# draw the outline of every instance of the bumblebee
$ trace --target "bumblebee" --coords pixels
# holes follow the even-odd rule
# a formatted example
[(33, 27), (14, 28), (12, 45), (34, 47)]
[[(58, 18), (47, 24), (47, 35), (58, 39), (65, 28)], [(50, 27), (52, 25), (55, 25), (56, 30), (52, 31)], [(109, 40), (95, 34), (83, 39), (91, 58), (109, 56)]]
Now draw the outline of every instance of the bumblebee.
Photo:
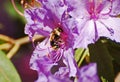
[(51, 45), (53, 49), (57, 49), (60, 48), (60, 44), (62, 43), (61, 34), (63, 31), (61, 28), (56, 28), (51, 32), (50, 39), (50, 45)]

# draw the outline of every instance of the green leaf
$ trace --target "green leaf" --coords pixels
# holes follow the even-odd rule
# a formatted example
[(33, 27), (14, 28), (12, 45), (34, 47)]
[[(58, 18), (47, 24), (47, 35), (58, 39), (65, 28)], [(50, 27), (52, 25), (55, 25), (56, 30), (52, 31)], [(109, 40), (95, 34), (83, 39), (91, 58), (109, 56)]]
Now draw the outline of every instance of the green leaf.
[(108, 42), (108, 46), (107, 47), (110, 54), (116, 62), (120, 65), (120, 44), (114, 42), (109, 40)]
[(89, 55), (88, 49), (78, 48), (75, 52), (75, 59), (78, 65), (78, 67), (80, 67), (83, 61), (87, 55)]
[(1, 50), (0, 53), (0, 82), (21, 82), (21, 80), (15, 68), (11, 62)]
[(103, 43), (102, 44), (100, 40), (94, 44), (89, 45), (90, 58), (91, 62), (97, 62), (98, 69), (98, 73), (100, 77), (104, 76), (102, 77), (106, 79), (107, 80), (109, 81), (107, 82), (114, 82), (114, 73), (112, 61), (112, 58), (107, 49)]

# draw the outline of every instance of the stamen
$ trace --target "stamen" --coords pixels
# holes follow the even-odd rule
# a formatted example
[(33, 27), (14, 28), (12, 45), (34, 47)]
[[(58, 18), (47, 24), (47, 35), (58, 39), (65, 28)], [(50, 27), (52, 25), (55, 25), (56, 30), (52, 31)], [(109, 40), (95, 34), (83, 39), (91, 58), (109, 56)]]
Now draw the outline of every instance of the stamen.
[(112, 37), (114, 34), (114, 30), (113, 29), (109, 27), (101, 21), (99, 22), (104, 25), (110, 33)]
[[(60, 53), (58, 50), (57, 53), (53, 56), (52, 60), (53, 58), (54, 62), (58, 62), (61, 58), (63, 53)], [(61, 52), (61, 49), (60, 50)]]
[[(59, 61), (63, 55), (62, 54), (64, 53), (62, 53), (58, 56), (57, 61)], [(60, 49), (60, 51), (61, 51), (61, 50)]]
[(13, 6), (15, 10), (19, 15), (24, 16), (24, 14), (18, 10), (18, 9), (15, 4), (14, 0), (11, 0)]
[(95, 34), (95, 41), (94, 39), (95, 43), (98, 39), (98, 33), (97, 29), (96, 22), (94, 22)]

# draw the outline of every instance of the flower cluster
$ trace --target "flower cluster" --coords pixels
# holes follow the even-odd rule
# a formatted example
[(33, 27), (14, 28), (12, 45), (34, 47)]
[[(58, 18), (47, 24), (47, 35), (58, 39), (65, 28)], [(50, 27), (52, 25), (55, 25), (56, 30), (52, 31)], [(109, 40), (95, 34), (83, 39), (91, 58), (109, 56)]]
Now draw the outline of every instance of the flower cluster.
[[(115, 17), (120, 13), (120, 7), (117, 5), (120, 5), (120, 1), (118, 0), (37, 0), (37, 2), (41, 4), (41, 7), (37, 7), (31, 8), (25, 10), (25, 15), (27, 22), (25, 29), (25, 33), (28, 34), (31, 40), (33, 36), (37, 34), (42, 35), (46, 37), (42, 42), (37, 45), (32, 55), (30, 62), (30, 66), (33, 70), (37, 70), (39, 76), (37, 81), (36, 82), (66, 82), (71, 82), (75, 81), (72, 79), (71, 81), (70, 77), (72, 77), (78, 81), (76, 82), (99, 82), (99, 80), (97, 74), (97, 68), (95, 63), (92, 63), (80, 69), (79, 69), (74, 58), (74, 50), (77, 48), (87, 48), (88, 44), (96, 42), (101, 36), (107, 37), (118, 42), (120, 41), (119, 33), (120, 31), (119, 29), (116, 29), (120, 27), (119, 23), (120, 19)], [(57, 70), (52, 70), (56, 67)]]

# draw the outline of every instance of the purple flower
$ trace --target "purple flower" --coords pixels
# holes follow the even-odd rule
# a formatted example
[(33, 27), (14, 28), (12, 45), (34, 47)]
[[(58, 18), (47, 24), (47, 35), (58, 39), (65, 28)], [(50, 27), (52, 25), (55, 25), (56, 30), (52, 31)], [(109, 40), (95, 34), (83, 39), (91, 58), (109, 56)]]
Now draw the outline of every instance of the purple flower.
[[(52, 67), (56, 65), (57, 66), (58, 64), (53, 62), (48, 56), (46, 56), (40, 57), (40, 56), (36, 54), (37, 55), (32, 55), (31, 60), (31, 62), (35, 62), (30, 64), (32, 65), (31, 68), (38, 71), (38, 80), (37, 78), (36, 82), (52, 82), (50, 81), (55, 82), (73, 82), (73, 80), (70, 80), (69, 73), (69, 68), (67, 67), (59, 67), (59, 70), (57, 71), (54, 72), (56, 73), (51, 73), (51, 71)], [(97, 74), (97, 67), (96, 63), (91, 63), (91, 64), (84, 66), (80, 68), (77, 74), (78, 75), (73, 77), (77, 77), (76, 82), (100, 82), (100, 81)]]
[[(31, 68), (38, 71), (39, 72), (37, 69), (42, 69), (39, 65), (38, 67), (38, 63), (41, 62), (41, 58), (46, 57), (52, 61), (52, 64), (48, 64), (50, 63), (46, 64), (51, 66), (55, 65), (53, 64), (54, 63), (56, 63), (61, 59), (62, 59), (64, 63), (69, 69), (69, 76), (75, 76), (77, 71), (74, 58), (73, 56), (74, 52), (73, 48), (74, 44), (74, 37), (75, 31), (73, 28), (75, 27), (75, 23), (73, 20), (75, 19), (70, 18), (68, 14), (66, 12), (67, 8), (62, 1), (63, 0), (38, 0), (42, 2), (42, 7), (40, 8), (26, 9), (25, 12), (25, 16), (27, 20), (27, 23), (25, 29), (25, 33), (29, 35), (31, 39), (35, 34), (39, 34), (42, 35), (46, 37), (46, 39), (39, 44), (37, 46), (34, 51), (30, 61)], [(44, 76), (43, 72), (41, 73), (40, 71), (40, 76)], [(46, 63), (46, 60), (43, 61)], [(43, 68), (45, 67), (44, 65)], [(74, 30), (74, 34), (73, 32)], [(37, 62), (37, 66), (36, 64)]]
[(78, 23), (78, 25), (77, 23), (79, 31), (79, 35), (78, 38), (80, 38), (76, 40), (76, 45), (75, 43), (74, 47), (77, 48), (81, 47), (86, 48), (88, 44), (96, 42), (100, 37), (106, 37), (116, 41), (116, 42), (120, 42), (120, 23), (119, 25), (120, 21), (120, 18), (119, 18), (116, 16), (120, 14), (120, 0), (65, 0), (65, 2), (68, 7), (69, 14), (74, 18), (75, 18)]
[(83, 67), (79, 70), (78, 81), (79, 82), (100, 82), (100, 81), (97, 74), (97, 67), (96, 63), (92, 63)]
[[(64, 4), (66, 4), (65, 0), (38, 0), (42, 5), (42, 7), (38, 7), (30, 9), (26, 9), (25, 11), (25, 15), (27, 22), (25, 29), (25, 33), (28, 34), (31, 39), (32, 39), (33, 36), (37, 34), (38, 35), (42, 35), (46, 37), (42, 42), (38, 44), (33, 52), (32, 56), (30, 60), (30, 65), (31, 69), (36, 70), (38, 73), (38, 78), (36, 82), (71, 82), (70, 77), (76, 77), (78, 70), (76, 63), (73, 56), (75, 47), (80, 45), (82, 44), (77, 44), (81, 40), (77, 40), (79, 34), (81, 33), (80, 30), (82, 27), (78, 29), (76, 26), (77, 25), (81, 24), (79, 23), (81, 22), (77, 21), (76, 22), (77, 18), (75, 18), (71, 11), (73, 10), (71, 5), (69, 2), (68, 7)], [(59, 67), (59, 71), (55, 71), (54, 75), (51, 71), (54, 66), (59, 64), (59, 61), (61, 61), (64, 63), (64, 67), (62, 66)], [(84, 41), (89, 38), (86, 35), (84, 38), (82, 37), (79, 39), (83, 38)], [(81, 78), (81, 71), (78, 77)], [(68, 13), (69, 11), (70, 13), (70, 14)], [(87, 39), (84, 39), (85, 38)]]
[[(55, 65), (57, 65), (57, 64), (52, 62), (47, 56), (39, 57), (34, 57), (39, 55), (35, 55), (33, 56), (32, 57), (32, 58), (30, 62), (30, 64), (30, 65), (32, 69), (37, 71), (38, 73), (38, 80), (35, 82), (48, 82), (48, 76), (51, 75), (51, 71), (50, 73), (51, 68)], [(31, 62), (35, 62), (33, 63), (31, 63)]]
[[(37, 55), (32, 55), (30, 63), (32, 69), (36, 70), (38, 73), (38, 79), (34, 82), (52, 82), (50, 81), (55, 82), (64, 82), (62, 81), (67, 82), (72, 82), (69, 78), (68, 76), (69, 70), (65, 70), (64, 66), (63, 68), (62, 66), (58, 72), (55, 73), (57, 74), (53, 74), (51, 71), (52, 67), (58, 64), (56, 63), (55, 63), (47, 56), (40, 57), (40, 56), (36, 54)], [(33, 62), (35, 63), (32, 63)]]

